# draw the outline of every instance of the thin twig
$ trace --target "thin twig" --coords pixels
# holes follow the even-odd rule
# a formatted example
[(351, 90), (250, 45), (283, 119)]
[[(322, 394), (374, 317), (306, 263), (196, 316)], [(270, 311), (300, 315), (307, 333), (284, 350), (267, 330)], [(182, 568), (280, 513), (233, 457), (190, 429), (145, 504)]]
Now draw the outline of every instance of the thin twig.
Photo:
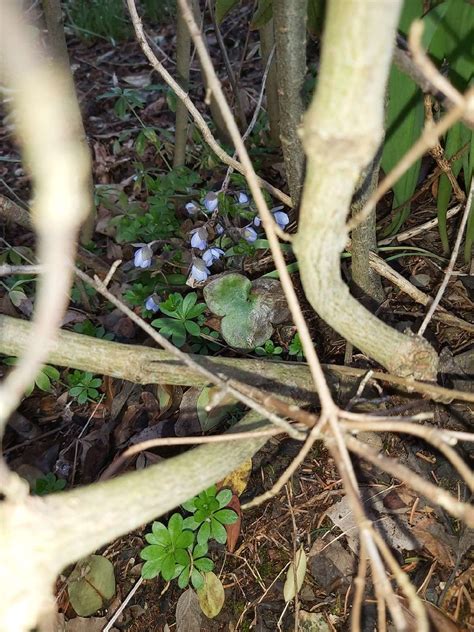
[[(127, 0), (127, 3), (138, 41), (145, 55), (154, 69), (160, 74), (165, 81), (172, 89), (176, 95), (185, 105), (201, 132), (205, 141), (220, 159), (224, 163), (231, 166), (237, 171), (245, 176), (247, 175), (247, 168), (240, 163), (225, 152), (212, 134), (202, 115), (190, 99), (188, 93), (184, 91), (168, 72), (154, 54), (147, 40), (141, 20), (136, 9), (135, 0)], [(281, 201), (288, 206), (292, 206), (291, 198), (280, 190), (256, 175), (259, 184), (273, 196)]]
[[(423, 426), (407, 422), (403, 418), (391, 421), (348, 421), (342, 420), (341, 425), (346, 429), (352, 431), (389, 432), (408, 434), (421, 438), (432, 445), (444, 455), (452, 464), (466, 483), (470, 490), (474, 492), (474, 475), (470, 467), (464, 462), (456, 451), (451, 446), (457, 443), (457, 439), (451, 432), (427, 426)], [(471, 441), (474, 441), (474, 434), (470, 434)]]
[(392, 476), (402, 481), (435, 504), (442, 507), (452, 515), (465, 521), (468, 526), (474, 527), (474, 508), (458, 500), (448, 492), (424, 479), (412, 471), (395, 460), (387, 457), (361, 442), (352, 437), (346, 436), (346, 443), (350, 451), (353, 452), (388, 473)]
[(424, 28), (424, 24), (422, 20), (416, 20), (412, 22), (409, 34), (409, 46), (415, 63), (423, 74), (436, 89), (445, 95), (455, 106), (462, 106), (464, 103), (464, 96), (450, 83), (448, 79), (441, 74), (433, 63), (426, 54), (423, 49), (421, 40)]
[(143, 582), (145, 578), (140, 577), (135, 584), (117, 610), (104, 628), (102, 632), (109, 632), (112, 628), (115, 622), (120, 616), (123, 611), (129, 602)]
[(367, 553), (365, 539), (360, 539), (359, 552), (359, 559), (357, 575), (353, 582), (355, 587), (354, 594), (351, 616), (351, 632), (361, 632), (360, 624), (365, 585), (366, 585), (367, 563)]
[(321, 435), (322, 430), (325, 424), (326, 420), (322, 415), (319, 422), (313, 429), (312, 429), (300, 451), (276, 482), (271, 488), (262, 494), (254, 498), (249, 502), (244, 504), (241, 508), (245, 510), (261, 505), (264, 502), (276, 496), (286, 484), (304, 460), (314, 443)]
[(445, 133), (452, 125), (457, 122), (468, 109), (474, 101), (474, 88), (467, 91), (463, 105), (457, 105), (450, 110), (434, 127), (428, 128), (425, 127), (420, 137), (395, 166), (389, 174), (382, 181), (366, 203), (363, 209), (349, 220), (347, 224), (347, 230), (351, 231), (365, 221), (375, 207), (377, 203), (383, 196), (411, 166), (416, 161), (428, 150), (435, 145), (439, 137)]
[[(433, 304), (433, 298), (418, 288), (393, 268), (384, 260), (375, 253), (369, 252), (369, 265), (379, 274), (393, 283), (403, 292), (421, 304), (427, 306)], [(438, 320), (443, 322), (449, 325), (454, 326), (474, 334), (474, 324), (468, 322), (452, 314), (440, 306), (438, 313), (433, 316)]]
[[(391, 237), (386, 238), (378, 242), (378, 246), (388, 245), (395, 241), (399, 243), (407, 240), (419, 234), (424, 233), (438, 225), (439, 220), (437, 217), (401, 232)], [(460, 212), (463, 206), (462, 204), (458, 204), (447, 211), (446, 218), (450, 219)]]
[[(274, 46), (268, 58), (262, 79), (262, 83), (257, 103), (251, 120), (247, 128), (242, 137), (242, 141), (245, 142), (253, 129), (257, 121), (264, 97), (267, 78), (276, 47)], [(221, 189), (224, 194), (228, 187), (231, 176), (234, 170), (233, 166), (229, 166), (226, 173)], [(236, 150), (231, 158), (236, 159), (237, 154)]]
[(418, 335), (423, 335), (442, 297), (447, 286), (454, 268), (464, 232), (468, 219), (473, 200), (474, 188), (474, 177), (471, 181), (469, 193), (465, 208), (454, 246), (447, 269), (446, 269), (444, 278), (432, 303), (419, 329)]

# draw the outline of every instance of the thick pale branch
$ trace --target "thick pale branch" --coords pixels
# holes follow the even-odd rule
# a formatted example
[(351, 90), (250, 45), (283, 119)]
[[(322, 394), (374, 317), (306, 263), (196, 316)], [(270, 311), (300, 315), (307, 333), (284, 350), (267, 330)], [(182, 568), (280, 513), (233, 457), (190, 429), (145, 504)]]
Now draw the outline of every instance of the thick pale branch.
[(383, 134), (384, 94), (401, 1), (387, 0), (375, 3), (370, 0), (334, 0), (329, 4), (317, 93), (305, 117), (303, 142), (308, 156), (307, 172), (300, 215), (299, 230), (293, 242), (300, 266), (301, 277), (307, 297), (320, 316), (349, 341), (395, 374), (422, 379), (435, 379), (438, 357), (429, 344), (421, 338), (403, 335), (377, 319), (351, 296), (341, 277), (339, 256), (347, 240), (346, 220), (354, 189), (364, 168), (374, 156)]
[[(163, 383), (191, 386), (203, 386), (207, 383), (204, 377), (184, 365), (168, 352), (141, 345), (131, 345), (97, 339), (67, 331), (60, 331), (50, 353), (48, 361), (53, 364), (111, 376), (141, 384)], [(308, 366), (303, 363), (272, 362), (267, 360), (230, 358), (219, 356), (213, 357), (193, 356), (197, 362), (202, 362), (208, 368), (228, 377), (275, 393), (279, 396), (292, 397), (302, 402), (315, 403), (314, 389)], [(474, 394), (442, 387), (435, 384), (419, 382), (379, 372), (373, 372), (371, 378), (394, 386), (403, 391), (418, 392), (439, 401), (449, 402), (455, 399), (474, 403)], [(0, 315), (0, 354), (18, 356), (28, 345), (31, 322)], [(335, 398), (338, 393), (341, 379), (362, 380), (366, 374), (365, 370), (335, 365), (323, 365), (324, 373)]]
[[(223, 477), (256, 452), (267, 441), (266, 436), (253, 439), (206, 445), (148, 468), (107, 481), (44, 498), (28, 497), (26, 487), (18, 480), (16, 493), (0, 504), (0, 556), (3, 568), (8, 569), (8, 579), (0, 574), (0, 585), (2, 592), (2, 606), (0, 610), (0, 629), (22, 632), (33, 628), (53, 604), (52, 589), (58, 573), (67, 565), (83, 557), (116, 538), (171, 510)], [(264, 426), (262, 417), (250, 412), (232, 431)]]

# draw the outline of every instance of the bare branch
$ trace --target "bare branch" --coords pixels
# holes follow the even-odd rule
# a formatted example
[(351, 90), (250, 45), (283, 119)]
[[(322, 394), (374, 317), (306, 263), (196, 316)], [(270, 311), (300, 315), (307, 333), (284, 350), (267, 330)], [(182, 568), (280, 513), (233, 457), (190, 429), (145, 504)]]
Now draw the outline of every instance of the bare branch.
[(471, 182), (469, 194), (464, 211), (463, 215), (454, 246), (447, 269), (446, 269), (444, 278), (432, 303), (420, 327), (418, 334), (422, 336), (426, 329), (426, 328), (442, 297), (449, 281), (455, 265), (465, 228), (466, 227), (473, 200), (474, 186), (474, 178)]

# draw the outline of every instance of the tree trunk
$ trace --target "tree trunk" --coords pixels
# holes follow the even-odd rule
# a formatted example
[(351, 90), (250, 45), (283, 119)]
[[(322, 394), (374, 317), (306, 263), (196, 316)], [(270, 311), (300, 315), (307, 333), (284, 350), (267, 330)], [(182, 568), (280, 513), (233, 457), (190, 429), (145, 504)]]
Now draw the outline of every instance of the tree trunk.
[[(269, 135), (270, 141), (273, 146), (280, 146), (280, 129), (279, 110), (277, 70), (276, 55), (274, 55), (268, 72), (265, 90), (266, 94), (266, 106), (269, 125)], [(260, 40), (260, 45), (263, 69), (265, 70), (271, 53), (275, 45), (274, 26), (274, 22), (272, 18), (259, 30)]]
[[(177, 7), (177, 49), (176, 54), (178, 82), (185, 91), (188, 92), (190, 71), (191, 47), (191, 38), (185, 22), (182, 16), (181, 8)], [(173, 161), (173, 167), (179, 167), (185, 165), (187, 139), (188, 133), (188, 111), (184, 103), (178, 99), (177, 101), (175, 123), (175, 143)]]
[(289, 188), (294, 208), (298, 209), (304, 178), (305, 155), (299, 133), (304, 111), (302, 91), (306, 70), (306, 40), (307, 0), (273, 0), (273, 14), (276, 44), (278, 75), (278, 89), (280, 120), (280, 136)]
[[(380, 277), (370, 265), (370, 252), (377, 252), (376, 221), (376, 213), (375, 208), (368, 218), (352, 231), (351, 246), (351, 270), (355, 296), (364, 302), (367, 300), (375, 306), (381, 305), (385, 297)], [(363, 172), (361, 177), (362, 183), (357, 189), (351, 204), (351, 214), (355, 215), (362, 209), (372, 193), (377, 187), (382, 147), (381, 146), (374, 159)]]

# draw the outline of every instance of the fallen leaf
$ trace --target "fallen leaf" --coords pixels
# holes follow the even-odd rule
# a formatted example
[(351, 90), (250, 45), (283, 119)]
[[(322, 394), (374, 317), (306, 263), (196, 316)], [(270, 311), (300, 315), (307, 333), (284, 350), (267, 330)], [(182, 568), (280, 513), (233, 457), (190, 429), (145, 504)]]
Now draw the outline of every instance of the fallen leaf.
[(326, 620), (326, 619), (322, 613), (308, 612), (300, 610), (298, 614), (298, 628), (299, 632), (330, 632), (330, 629)]
[(329, 542), (319, 538), (314, 542), (308, 555), (308, 563), (310, 572), (317, 584), (326, 591), (329, 592), (335, 591), (336, 587), (340, 590), (345, 591), (352, 580), (356, 558), (353, 552), (345, 549), (340, 540), (333, 540)]
[(105, 557), (98, 555), (92, 555), (87, 558), (77, 563), (67, 580), (67, 585), (68, 593), (71, 605), (79, 616), (86, 617), (96, 612), (105, 606), (107, 602), (112, 598), (115, 592), (115, 583), (114, 568), (111, 562)]
[(417, 522), (411, 531), (417, 540), (430, 555), (442, 566), (447, 568), (451, 568), (454, 562), (455, 552), (458, 542), (457, 538), (449, 535), (443, 525), (436, 521), (432, 515), (425, 515)]
[(288, 602), (293, 599), (302, 586), (306, 572), (307, 564), (307, 558), (302, 545), (297, 552), (295, 558), (291, 563), (287, 573), (283, 591), (285, 601)]
[(234, 470), (225, 477), (219, 485), (220, 488), (230, 488), (236, 496), (240, 496), (246, 488), (252, 471), (252, 459), (250, 458), (240, 464), (239, 467)]
[(209, 618), (213, 618), (217, 616), (221, 610), (223, 606), (225, 598), (224, 588), (219, 578), (212, 572), (204, 573), (204, 584), (197, 592), (199, 602), (202, 612)]
[(178, 600), (176, 607), (176, 620), (177, 632), (200, 632), (202, 616), (199, 600), (194, 590), (189, 588), (182, 593)]
[(75, 618), (68, 620), (65, 626), (65, 632), (101, 632), (107, 624), (107, 617), (76, 617)]

